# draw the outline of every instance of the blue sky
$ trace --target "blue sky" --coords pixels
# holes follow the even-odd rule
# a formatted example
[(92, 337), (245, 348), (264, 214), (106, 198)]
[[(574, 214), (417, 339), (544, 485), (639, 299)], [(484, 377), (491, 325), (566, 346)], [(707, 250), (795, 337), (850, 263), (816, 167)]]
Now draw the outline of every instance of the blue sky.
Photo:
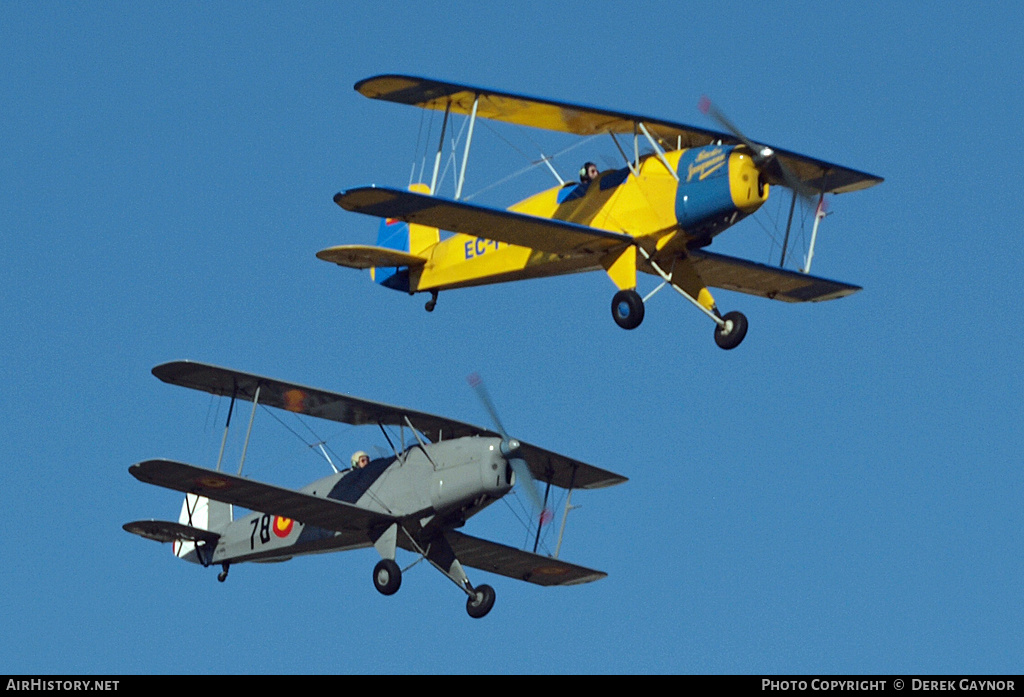
[[(785, 2), (765, 11), (742, 3), (388, 3), (120, 3), (0, 5), (0, 249), (3, 505), (10, 526), (0, 542), (4, 668), (10, 673), (1019, 673), (1024, 645), (1021, 356), (1020, 115), (1024, 110), (1019, 74), (1024, 10), (1013, 4), (934, 3), (925, 8)], [(332, 204), (334, 192), (370, 183), (405, 186), (416, 155), (419, 111), (365, 99), (351, 89), (361, 77), (404, 72), (710, 126), (695, 106), (706, 93), (754, 139), (882, 176), (882, 186), (834, 198), (816, 250), (814, 273), (864, 286), (864, 292), (832, 303), (791, 305), (719, 291), (718, 305), (748, 315), (750, 334), (734, 352), (715, 348), (710, 323), (677, 296), (655, 295), (640, 329), (625, 333), (608, 316), (613, 284), (594, 274), (443, 293), (436, 310), (313, 256), (327, 245), (374, 242), (376, 223)], [(233, 568), (228, 582), (120, 529), (131, 519), (177, 519), (180, 497), (129, 477), (129, 464), (156, 456), (214, 465), (226, 406), (152, 378), (153, 365), (187, 357), (488, 425), (464, 376), (479, 371), (514, 436), (629, 476), (626, 486), (577, 495), (561, 557), (610, 574), (584, 587), (546, 589), (476, 572), (470, 578), (496, 587), (498, 604), (485, 620), (471, 620), (458, 589), (423, 563), (407, 573), (400, 593), (386, 599), (371, 588), (372, 550)], [(325, 462), (262, 412), (245, 466), (249, 476), (294, 487), (330, 472)], [(540, 171), (481, 192), (526, 162), (485, 128), (469, 165), (466, 188), (478, 202), (503, 206), (552, 182)], [(772, 242), (759, 222), (748, 219), (716, 241), (712, 249), (771, 262)], [(466, 525), (466, 532), (521, 545), (525, 536), (510, 507), (500, 503)], [(310, 423), (340, 453), (387, 446), (378, 433)], [(556, 162), (564, 175), (607, 152), (610, 143), (594, 140)], [(522, 147), (554, 142), (532, 131)]]

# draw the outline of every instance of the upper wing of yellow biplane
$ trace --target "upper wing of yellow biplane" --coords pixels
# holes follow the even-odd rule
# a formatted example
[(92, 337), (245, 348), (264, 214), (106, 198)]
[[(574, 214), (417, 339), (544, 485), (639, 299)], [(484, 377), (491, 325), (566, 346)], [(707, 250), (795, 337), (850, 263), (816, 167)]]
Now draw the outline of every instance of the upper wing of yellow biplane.
[[(443, 82), (414, 76), (380, 75), (357, 82), (354, 88), (366, 97), (431, 109), (469, 115), (477, 101), (476, 116), (520, 125), (581, 135), (612, 133), (633, 135), (641, 122), (668, 150), (703, 146), (717, 141), (737, 145), (740, 140), (730, 134), (645, 116), (502, 92), (480, 87)], [(801, 182), (808, 187), (824, 193), (842, 193), (867, 188), (883, 181), (880, 177), (770, 146)], [(770, 183), (786, 184), (782, 180)]]
[(363, 187), (336, 194), (334, 201), (347, 210), (382, 218), (391, 218), (557, 254), (599, 253), (623, 244), (633, 244), (634, 238), (628, 235), (568, 222), (486, 207), (391, 188)]
[(701, 278), (708, 286), (725, 289), (787, 302), (815, 302), (843, 297), (861, 290), (860, 286), (843, 283), (702, 250), (691, 250), (688, 256)]

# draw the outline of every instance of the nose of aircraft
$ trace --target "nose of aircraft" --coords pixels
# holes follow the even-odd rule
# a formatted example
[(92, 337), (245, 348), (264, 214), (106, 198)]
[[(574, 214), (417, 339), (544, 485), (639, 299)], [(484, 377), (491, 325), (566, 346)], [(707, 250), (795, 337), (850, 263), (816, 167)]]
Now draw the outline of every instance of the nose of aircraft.
[(769, 192), (769, 186), (763, 174), (759, 169), (754, 157), (743, 147), (733, 148), (729, 158), (729, 184), (732, 201), (736, 208), (746, 214), (751, 214), (767, 200)]

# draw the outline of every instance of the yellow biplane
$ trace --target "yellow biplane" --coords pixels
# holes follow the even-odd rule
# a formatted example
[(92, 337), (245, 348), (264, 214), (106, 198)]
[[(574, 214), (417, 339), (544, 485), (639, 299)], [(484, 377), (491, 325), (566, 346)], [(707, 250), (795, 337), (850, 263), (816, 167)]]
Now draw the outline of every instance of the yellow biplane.
[[(715, 341), (723, 350), (737, 347), (747, 332), (747, 320), (741, 312), (719, 313), (709, 286), (790, 302), (822, 301), (849, 295), (861, 287), (808, 275), (824, 195), (861, 190), (883, 181), (880, 177), (753, 142), (704, 99), (700, 108), (728, 131), (719, 132), (641, 116), (409, 76), (383, 75), (357, 82), (355, 89), (365, 96), (444, 112), (441, 145), (452, 113), (468, 116), (468, 129), (454, 199), (435, 196), (442, 148), (438, 147), (431, 183), (412, 184), (408, 190), (366, 186), (338, 193), (333, 200), (344, 209), (382, 218), (377, 246), (341, 245), (319, 251), (318, 258), (346, 267), (370, 270), (376, 283), (409, 293), (430, 292), (426, 310), (433, 311), (439, 291), (473, 286), (603, 269), (618, 289), (612, 300), (612, 315), (618, 326), (632, 330), (643, 321), (645, 301), (667, 284), (716, 322)], [(461, 201), (473, 128), (479, 118), (584, 136), (610, 134), (622, 156), (624, 167), (599, 171), (589, 162), (580, 173), (581, 182), (562, 183), (502, 210)], [(781, 185), (793, 190), (789, 226), (797, 197), (817, 198), (814, 233), (804, 269), (799, 272), (705, 251), (713, 238), (766, 203), (771, 185)], [(644, 299), (636, 291), (638, 271), (658, 276), (663, 282)], [(455, 233), (442, 239), (440, 230)]]

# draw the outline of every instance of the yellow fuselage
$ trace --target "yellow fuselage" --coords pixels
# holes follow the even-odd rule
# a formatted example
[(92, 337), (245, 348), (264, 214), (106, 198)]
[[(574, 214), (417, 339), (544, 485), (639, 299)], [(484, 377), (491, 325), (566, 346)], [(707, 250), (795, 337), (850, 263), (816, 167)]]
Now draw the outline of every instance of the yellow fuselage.
[[(510, 211), (540, 217), (560, 220), (633, 236), (653, 252), (680, 250), (691, 244), (705, 245), (709, 239), (758, 208), (768, 198), (768, 185), (759, 182), (759, 173), (748, 152), (743, 147), (711, 146), (670, 152), (664, 158), (679, 176), (678, 181), (658, 156), (642, 157), (634, 173), (626, 169), (606, 171), (590, 184), (569, 184), (540, 192), (510, 207)], [(411, 270), (409, 292), (447, 289), (596, 269), (613, 265), (614, 260), (596, 266), (592, 256), (550, 253), (459, 233), (418, 252), (429, 259), (422, 267)], [(631, 288), (636, 282), (620, 281), (609, 271), (618, 285)], [(633, 270), (646, 270), (642, 263)]]

